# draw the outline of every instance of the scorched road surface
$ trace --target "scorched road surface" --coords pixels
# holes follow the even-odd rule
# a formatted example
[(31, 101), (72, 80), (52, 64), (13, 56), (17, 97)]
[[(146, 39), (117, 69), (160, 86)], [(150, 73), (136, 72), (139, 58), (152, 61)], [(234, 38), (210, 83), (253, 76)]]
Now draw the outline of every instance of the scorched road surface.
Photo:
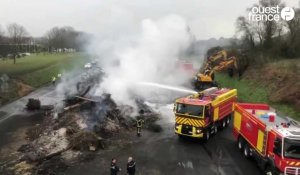
[[(132, 156), (136, 159), (137, 165), (137, 175), (262, 175), (254, 161), (244, 158), (237, 148), (232, 136), (232, 128), (229, 127), (218, 133), (207, 142), (202, 142), (191, 139), (187, 139), (181, 140), (175, 135), (173, 130), (174, 126), (174, 116), (172, 113), (172, 105), (169, 107), (165, 109), (160, 109), (160, 111), (166, 111), (160, 123), (164, 130), (159, 133), (147, 132), (143, 130), (142, 137), (135, 137), (134, 131), (132, 134), (132, 143), (125, 147), (119, 148), (112, 148), (109, 150), (101, 150), (96, 153), (96, 158), (88, 162), (82, 162), (81, 164), (69, 167), (67, 171), (61, 174), (76, 175), (109, 175), (110, 161), (112, 157), (117, 157), (119, 161), (118, 163), (122, 170), (119, 174), (126, 175), (126, 163), (128, 156)], [(31, 117), (19, 116), (29, 97), (38, 98), (45, 104), (54, 104), (59, 100), (55, 96), (54, 87), (44, 87), (12, 103), (0, 108), (0, 134), (1, 140), (0, 148), (6, 148), (11, 139), (12, 133), (25, 126), (34, 126), (37, 121)]]
[(56, 97), (55, 92), (55, 87), (51, 86), (47, 86), (39, 89), (33, 92), (28, 95), (17, 100), (9, 104), (0, 107), (0, 165), (2, 164), (3, 159), (6, 155), (11, 153), (11, 151), (17, 151), (18, 147), (25, 143), (25, 133), (28, 128), (33, 126), (36, 124), (41, 122), (42, 120), (40, 112), (28, 112), (24, 109), (27, 102), (29, 98), (37, 98), (41, 100), (43, 105), (53, 105), (57, 103), (59, 98)]
[(125, 175), (126, 173), (126, 163), (128, 156), (132, 156), (136, 159), (137, 165), (137, 175), (259, 175), (263, 174), (258, 168), (253, 160), (249, 160), (243, 157), (242, 153), (237, 148), (232, 136), (232, 130), (231, 126), (219, 132), (207, 142), (203, 142), (191, 139), (180, 139), (174, 134), (172, 120), (174, 116), (164, 116), (169, 118), (161, 122), (164, 129), (164, 131), (160, 133), (143, 132), (141, 138), (136, 137), (131, 145), (124, 148), (115, 149), (104, 153), (100, 151), (95, 159), (90, 162), (74, 167), (70, 167), (65, 174), (72, 175), (78, 175), (82, 174), (89, 175), (109, 175), (110, 161), (112, 157), (116, 157), (118, 160), (118, 164), (123, 170), (118, 174)]

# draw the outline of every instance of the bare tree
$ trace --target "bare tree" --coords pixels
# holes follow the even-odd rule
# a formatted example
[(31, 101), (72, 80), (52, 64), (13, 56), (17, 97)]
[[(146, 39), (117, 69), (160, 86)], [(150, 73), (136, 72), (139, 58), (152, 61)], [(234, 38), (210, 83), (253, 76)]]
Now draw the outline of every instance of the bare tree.
[(13, 58), (14, 60), (14, 64), (16, 64), (16, 59), (18, 51), (19, 46), (24, 43), (28, 34), (27, 30), (21, 25), (14, 23), (7, 26), (7, 30), (10, 40), (11, 43), (14, 47), (13, 55), (14, 54)]
[(51, 29), (47, 32), (46, 31), (45, 37), (47, 41), (45, 42), (48, 44), (46, 44), (48, 48), (48, 52), (51, 52), (52, 51), (52, 47), (56, 47), (56, 44), (58, 39), (59, 33), (59, 28), (57, 27), (55, 27)]
[[(266, 20), (252, 20), (246, 17), (238, 17), (236, 22), (237, 26), (237, 32), (242, 34), (242, 43), (247, 47), (245, 48), (253, 49), (253, 51), (263, 54), (268, 54), (270, 53), (275, 54), (273, 50), (280, 51), (280, 44), (282, 43), (277, 42), (282, 40), (282, 35), (284, 31), (284, 24), (281, 20), (277, 21), (273, 20), (272, 21)], [(278, 5), (281, 9), (285, 5), (279, 0), (259, 0), (257, 4), (253, 4), (250, 8), (247, 8), (247, 12), (250, 13), (254, 7), (274, 7)], [(264, 11), (260, 14), (268, 15), (267, 11)]]
[(5, 34), (1, 26), (0, 27), (0, 44), (3, 44), (4, 40), (4, 36)]
[(51, 50), (60, 48), (61, 49), (66, 48), (70, 48), (78, 50), (82, 49), (83, 47), (86, 43), (89, 38), (89, 37), (86, 33), (77, 31), (71, 27), (64, 27), (58, 28), (60, 27), (54, 27), (46, 33), (44, 38), (46, 38), (47, 42), (46, 41), (49, 53)]
[(255, 38), (253, 28), (252, 29), (251, 24), (247, 21), (245, 17), (241, 16), (237, 18), (236, 25), (237, 29), (237, 33), (241, 33), (243, 42), (246, 48), (247, 47), (254, 48), (255, 46)]
[(298, 9), (295, 9), (295, 15), (294, 19), (286, 22), (286, 26), (288, 29), (288, 34), (287, 43), (288, 47), (287, 56), (292, 57), (299, 56), (300, 54), (299, 50), (300, 48), (300, 8), (296, 8)]
[(287, 22), (287, 26), (289, 30), (290, 38), (292, 40), (298, 39), (300, 35), (300, 15), (299, 17), (300, 13), (300, 9), (296, 9), (295, 14), (295, 15), (294, 19)]
[(258, 39), (259, 43), (259, 46), (262, 47), (263, 45), (265, 32), (264, 27), (264, 23), (261, 21), (251, 21), (251, 27), (253, 31), (255, 36), (255, 40), (257, 41)]
[[(261, 21), (249, 20), (247, 19), (246, 23), (247, 23), (249, 31), (251, 31), (253, 39), (253, 43), (259, 42), (259, 45), (257, 46), (262, 47), (263, 45), (264, 39), (263, 37), (265, 32), (264, 29), (264, 23)], [(248, 7), (246, 11), (249, 13), (251, 12), (252, 8), (261, 6), (258, 4), (253, 4), (253, 6), (249, 8)], [(252, 48), (254, 48), (255, 44), (254, 44)], [(244, 20), (246, 20), (245, 18)]]
[[(284, 57), (295, 58), (300, 57), (300, 7), (294, 8), (295, 12), (295, 15), (293, 19), (289, 21), (281, 20), (252, 20), (249, 18), (242, 16), (238, 17), (236, 23), (236, 28), (238, 36), (241, 36), (241, 44), (242, 48), (248, 51), (248, 55), (251, 54), (253, 58), (259, 58), (267, 56), (271, 56), (271, 58), (280, 58)], [(258, 4), (254, 4), (249, 8), (247, 10), (248, 14), (255, 7), (272, 7), (279, 6), (279, 10), (286, 6), (281, 0), (258, 0)], [(268, 15), (266, 10), (258, 13), (266, 13), (262, 15)]]
[(46, 33), (46, 37), (48, 41), (48, 45), (49, 49), (47, 50), (51, 51), (54, 47), (55, 49), (62, 48), (71, 48), (68, 45), (68, 40), (70, 40), (69, 35), (69, 30), (73, 30), (72, 28), (66, 27), (61, 28), (57, 27), (54, 27)]
[[(263, 21), (263, 28), (264, 30), (263, 35), (264, 45), (267, 49), (271, 48), (274, 43), (273, 42), (274, 37), (276, 33), (277, 31), (278, 33), (278, 28), (283, 28), (280, 26), (278, 26), (282, 23), (277, 22), (273, 20), (274, 21), (270, 21), (266, 20), (268, 21)], [(273, 7), (277, 5), (281, 7), (285, 6), (284, 5), (281, 1), (282, 0), (259, 0), (259, 2), (260, 6), (265, 7)]]

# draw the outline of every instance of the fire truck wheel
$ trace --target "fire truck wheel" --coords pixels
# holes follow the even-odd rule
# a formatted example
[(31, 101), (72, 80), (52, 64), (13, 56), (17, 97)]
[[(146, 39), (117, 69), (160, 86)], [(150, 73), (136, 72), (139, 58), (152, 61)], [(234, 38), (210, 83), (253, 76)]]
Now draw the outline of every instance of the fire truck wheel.
[(244, 149), (243, 148), (243, 140), (240, 136), (238, 139), (238, 143), (237, 143), (239, 151), (240, 150)]
[(226, 125), (228, 126), (230, 123), (230, 117), (229, 115), (226, 119)]
[(204, 138), (205, 140), (209, 140), (210, 138), (210, 131), (208, 130), (206, 130), (204, 136), (205, 134)]
[(214, 127), (214, 133), (215, 135), (218, 131), (218, 126), (216, 124)]
[(222, 128), (225, 128), (226, 126), (226, 118), (222, 120)]
[(248, 158), (250, 157), (250, 150), (248, 145), (246, 143), (244, 146), (243, 152), (245, 157)]

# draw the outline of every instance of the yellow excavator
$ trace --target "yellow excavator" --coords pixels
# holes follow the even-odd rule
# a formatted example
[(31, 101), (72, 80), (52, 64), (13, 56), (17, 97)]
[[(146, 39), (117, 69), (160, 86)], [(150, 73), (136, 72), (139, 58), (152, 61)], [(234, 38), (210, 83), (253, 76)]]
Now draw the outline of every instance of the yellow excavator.
[(194, 83), (193, 83), (196, 90), (201, 90), (206, 89), (212, 87), (217, 87), (218, 85), (216, 81), (214, 79), (214, 72), (221, 72), (225, 70), (227, 70), (230, 77), (234, 76), (234, 72), (238, 72), (239, 68), (238, 70), (237, 58), (234, 56), (229, 57), (227, 56), (227, 52), (225, 50), (221, 50), (215, 54), (208, 57), (204, 68), (199, 71), (194, 78)]

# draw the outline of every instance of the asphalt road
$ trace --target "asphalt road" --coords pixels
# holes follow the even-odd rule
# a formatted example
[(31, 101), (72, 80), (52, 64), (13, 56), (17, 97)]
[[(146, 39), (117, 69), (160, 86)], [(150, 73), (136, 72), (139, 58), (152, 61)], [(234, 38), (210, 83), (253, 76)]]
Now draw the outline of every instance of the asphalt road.
[(53, 86), (49, 86), (38, 89), (30, 94), (4, 106), (0, 107), (0, 163), (0, 164), (4, 163), (1, 161), (5, 160), (7, 155), (12, 152), (15, 152), (18, 148), (20, 146), (26, 142), (25, 137), (25, 133), (28, 128), (33, 126), (41, 122), (42, 120), (40, 112), (27, 112), (24, 108), (29, 98), (37, 98), (41, 100), (43, 105), (49, 105), (57, 103), (57, 99), (55, 89)]
[[(258, 175), (262, 174), (253, 160), (249, 160), (243, 157), (237, 148), (232, 136), (232, 128), (229, 127), (218, 133), (207, 142), (203, 142), (191, 139), (180, 139), (175, 135), (173, 130), (174, 122), (174, 117), (172, 114), (172, 105), (159, 109), (164, 113), (160, 123), (163, 127), (163, 132), (159, 133), (155, 133), (144, 131), (141, 138), (133, 137), (132, 144), (126, 147), (97, 152), (96, 158), (88, 162), (84, 162), (78, 165), (70, 167), (64, 174), (73, 175), (79, 175), (83, 174), (88, 175), (102, 175), (109, 174), (110, 161), (112, 157), (117, 157), (119, 161), (119, 165), (123, 170), (119, 175), (126, 175), (125, 167), (128, 156), (132, 156), (136, 159), (137, 165), (137, 175)], [(7, 144), (13, 141), (12, 135), (19, 129), (25, 126), (35, 125), (38, 121), (32, 115), (26, 116), (22, 111), (29, 97), (39, 98), (45, 104), (54, 104), (58, 101), (55, 95), (54, 87), (49, 86), (38, 90), (12, 103), (0, 108), (0, 149), (5, 148)], [(134, 131), (132, 134), (135, 135)]]
[(161, 123), (164, 129), (161, 133), (144, 132), (141, 138), (136, 137), (131, 145), (126, 147), (105, 152), (104, 153), (100, 152), (94, 160), (90, 162), (82, 164), (78, 166), (69, 168), (66, 173), (69, 175), (81, 175), (79, 174), (92, 175), (98, 174), (100, 175), (109, 174), (110, 161), (112, 157), (116, 157), (119, 161), (119, 165), (123, 170), (119, 175), (126, 175), (125, 167), (128, 156), (132, 156), (136, 159), (137, 165), (137, 175), (259, 175), (263, 174), (258, 168), (253, 160), (247, 160), (237, 148), (232, 136), (232, 130), (231, 126), (219, 132), (207, 142), (191, 139), (179, 139), (177, 135), (174, 134), (173, 127), (174, 125), (173, 116), (169, 115), (170, 116), (164, 116)]
[(42, 101), (42, 105), (52, 105), (57, 103), (58, 97), (56, 96), (55, 87), (53, 86), (47, 86), (42, 88), (41, 88), (19, 99), (1, 107), (0, 108), (0, 124), (9, 118), (10, 118), (19, 114), (24, 114), (24, 109), (27, 102), (29, 98), (34, 98), (39, 99)]

